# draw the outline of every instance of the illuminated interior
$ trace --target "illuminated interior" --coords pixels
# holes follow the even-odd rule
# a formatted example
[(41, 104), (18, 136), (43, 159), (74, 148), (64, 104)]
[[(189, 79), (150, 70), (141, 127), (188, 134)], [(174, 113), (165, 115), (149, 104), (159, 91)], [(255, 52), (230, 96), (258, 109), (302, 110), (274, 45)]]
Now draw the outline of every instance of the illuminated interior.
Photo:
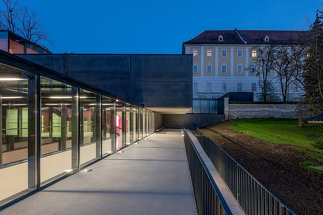
[(80, 87), (72, 80), (59, 79), (60, 75), (54, 79), (43, 75), (39, 75), (1, 63), (0, 64), (0, 177), (0, 206), (58, 179), (117, 151), (154, 132), (154, 112), (137, 105), (115, 98), (104, 92), (97, 92), (90, 87), (84, 89)]

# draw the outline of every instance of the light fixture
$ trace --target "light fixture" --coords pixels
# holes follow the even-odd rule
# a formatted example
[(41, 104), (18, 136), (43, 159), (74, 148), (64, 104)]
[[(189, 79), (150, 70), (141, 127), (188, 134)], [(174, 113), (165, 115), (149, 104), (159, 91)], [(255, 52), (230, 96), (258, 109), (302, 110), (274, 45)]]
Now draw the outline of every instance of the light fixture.
[(69, 173), (73, 171), (72, 169), (66, 169), (68, 170), (64, 170), (64, 172)]
[(17, 96), (2, 96), (4, 97), (0, 97), (2, 99), (16, 99), (25, 98), (27, 97)]
[(0, 81), (15, 81), (26, 80), (28, 79), (20, 78), (0, 78)]

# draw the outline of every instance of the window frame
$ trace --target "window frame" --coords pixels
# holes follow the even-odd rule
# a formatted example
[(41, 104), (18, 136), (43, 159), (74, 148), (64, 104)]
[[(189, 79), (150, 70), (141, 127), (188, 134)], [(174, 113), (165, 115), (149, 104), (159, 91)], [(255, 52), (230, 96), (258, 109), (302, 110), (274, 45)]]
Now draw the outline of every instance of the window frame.
[[(227, 51), (227, 49), (221, 49), (221, 56), (223, 57), (227, 57), (228, 56)], [(225, 51), (225, 55), (223, 55), (224, 52), (222, 51)]]
[[(243, 73), (243, 65), (241, 64), (237, 64), (237, 68), (236, 72), (239, 74)], [(241, 71), (239, 71), (239, 67), (241, 66)]]
[(193, 49), (193, 53), (192, 51), (193, 57), (197, 57), (198, 55), (198, 49)]
[[(197, 72), (198, 74), (198, 64), (193, 64), (193, 71), (192, 72), (196, 74)], [(195, 70), (196, 67), (196, 72)]]
[[(226, 65), (225, 63), (221, 65), (221, 73), (227, 73), (227, 63)], [(223, 66), (225, 66), (225, 71), (223, 71)]]
[[(206, 73), (210, 73), (208, 74), (212, 73), (212, 64), (207, 64), (206, 71)], [(210, 68), (210, 72), (209, 70)]]
[[(237, 49), (237, 57), (243, 57), (243, 49)], [(241, 51), (241, 56), (239, 56), (239, 52)]]
[(212, 49), (207, 49), (207, 55), (208, 57), (212, 57)]

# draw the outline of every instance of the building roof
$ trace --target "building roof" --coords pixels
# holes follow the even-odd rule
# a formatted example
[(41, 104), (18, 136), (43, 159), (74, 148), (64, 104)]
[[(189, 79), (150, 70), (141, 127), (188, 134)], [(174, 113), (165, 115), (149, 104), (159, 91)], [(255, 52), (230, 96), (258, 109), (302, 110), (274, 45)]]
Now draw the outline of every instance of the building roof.
[[(297, 44), (297, 40), (304, 38), (307, 32), (308, 31), (293, 31), (271, 30), (241, 30), (235, 29), (233, 30), (209, 30), (205, 31), (192, 39), (185, 42), (182, 44), (268, 44), (272, 43), (277, 44), (289, 44), (293, 43)], [(223, 37), (223, 41), (219, 41), (219, 37), (221, 34)], [(266, 36), (268, 36), (269, 41), (265, 41)]]
[(263, 40), (267, 35), (269, 39), (269, 43), (280, 44), (289, 44), (293, 43), (297, 44), (297, 41), (304, 39), (305, 35), (308, 31), (288, 31), (268, 30), (240, 30), (238, 31), (245, 40), (250, 44), (262, 44), (267, 43)]

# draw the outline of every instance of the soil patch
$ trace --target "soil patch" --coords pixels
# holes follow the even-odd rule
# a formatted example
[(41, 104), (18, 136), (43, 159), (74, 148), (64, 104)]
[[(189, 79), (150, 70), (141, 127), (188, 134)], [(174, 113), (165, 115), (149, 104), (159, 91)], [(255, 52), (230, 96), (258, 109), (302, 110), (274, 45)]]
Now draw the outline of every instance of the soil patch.
[(323, 215), (323, 175), (305, 169), (300, 167), (299, 163), (303, 161), (314, 160), (303, 152), (295, 150), (294, 146), (288, 145), (282, 145), (266, 143), (256, 138), (235, 130), (230, 127), (230, 122), (224, 122), (201, 129), (204, 133), (215, 141), (263, 184), (279, 198), (295, 211), (300, 214), (311, 215)]

